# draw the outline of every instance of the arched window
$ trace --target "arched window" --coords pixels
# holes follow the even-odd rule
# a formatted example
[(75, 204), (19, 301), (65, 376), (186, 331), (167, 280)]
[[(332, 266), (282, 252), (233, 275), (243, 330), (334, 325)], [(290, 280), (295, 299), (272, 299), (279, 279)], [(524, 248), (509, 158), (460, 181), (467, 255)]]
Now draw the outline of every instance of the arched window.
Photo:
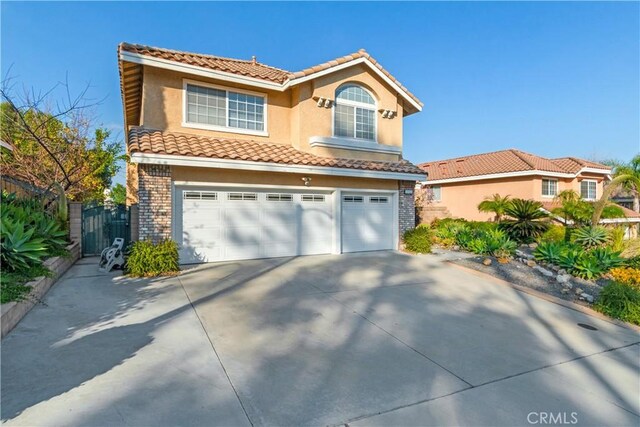
[(334, 113), (334, 135), (340, 137), (346, 137), (376, 141), (376, 102), (370, 93), (361, 87), (356, 85), (351, 84), (342, 86), (336, 90)]

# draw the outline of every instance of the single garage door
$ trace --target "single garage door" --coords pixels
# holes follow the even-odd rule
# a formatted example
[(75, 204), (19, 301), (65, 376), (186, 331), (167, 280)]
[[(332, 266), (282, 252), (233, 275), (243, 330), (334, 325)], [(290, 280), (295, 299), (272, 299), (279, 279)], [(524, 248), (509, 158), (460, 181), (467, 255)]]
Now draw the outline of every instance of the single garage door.
[(319, 192), (296, 193), (279, 190), (267, 191), (254, 191), (250, 189), (220, 190), (183, 188), (176, 191), (178, 205), (175, 210), (182, 213), (181, 218), (176, 218), (176, 232), (181, 247), (180, 256), (181, 263), (192, 263), (330, 253), (332, 249), (332, 199), (330, 194)]
[(394, 221), (392, 196), (388, 194), (375, 194), (365, 193), (359, 194), (343, 193), (341, 198), (342, 226), (342, 252), (356, 252), (395, 249), (394, 240), (394, 229), (396, 222)]

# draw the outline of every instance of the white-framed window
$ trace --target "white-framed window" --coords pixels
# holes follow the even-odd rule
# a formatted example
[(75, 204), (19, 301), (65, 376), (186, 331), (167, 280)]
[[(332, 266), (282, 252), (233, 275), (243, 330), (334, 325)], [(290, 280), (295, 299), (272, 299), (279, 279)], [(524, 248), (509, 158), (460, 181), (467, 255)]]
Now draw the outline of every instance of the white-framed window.
[(441, 186), (431, 186), (430, 189), (432, 196), (432, 200), (435, 201), (441, 201), (442, 191), (442, 190)]
[(267, 201), (280, 201), (291, 202), (293, 199), (293, 195), (291, 194), (271, 193), (266, 195), (268, 196), (266, 197)]
[(389, 201), (388, 197), (372, 196), (374, 197), (369, 197), (369, 201), (370, 203), (379, 204), (385, 204), (389, 202)]
[(257, 199), (257, 193), (247, 193), (233, 192), (227, 194), (227, 199), (231, 201), (256, 201)]
[(324, 202), (325, 200), (325, 196), (320, 194), (305, 194), (301, 196), (301, 200), (304, 202)]
[(184, 81), (184, 126), (230, 132), (266, 135), (266, 111), (267, 99), (265, 94), (258, 93), (206, 84), (200, 82)]
[(583, 199), (590, 200), (596, 200), (597, 196), (597, 181), (593, 180), (582, 180), (580, 184), (581, 196)]
[(336, 90), (334, 109), (334, 136), (376, 141), (377, 137), (376, 132), (376, 101), (370, 93), (360, 86), (353, 84), (348, 84), (340, 87)]
[(343, 202), (348, 203), (362, 203), (364, 202), (364, 198), (361, 196), (343, 196)]
[(554, 197), (557, 195), (558, 191), (558, 183), (556, 179), (552, 179), (544, 178), (542, 180), (542, 196), (545, 197)]

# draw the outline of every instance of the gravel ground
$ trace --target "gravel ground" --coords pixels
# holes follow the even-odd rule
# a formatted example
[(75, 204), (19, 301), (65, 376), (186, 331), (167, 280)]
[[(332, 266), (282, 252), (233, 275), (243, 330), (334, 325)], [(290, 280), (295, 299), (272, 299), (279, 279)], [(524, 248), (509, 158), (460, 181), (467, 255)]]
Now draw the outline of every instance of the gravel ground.
[(550, 278), (544, 276), (540, 273), (532, 268), (515, 260), (511, 260), (505, 264), (498, 263), (496, 259), (492, 258), (492, 264), (489, 266), (482, 265), (482, 261), (487, 257), (481, 256), (472, 256), (458, 259), (451, 259), (450, 262), (469, 268), (492, 275), (512, 283), (546, 293), (562, 299), (588, 306), (590, 305), (576, 294), (575, 290), (579, 288), (596, 298), (600, 292), (601, 284), (587, 281), (575, 278), (570, 280), (573, 287), (569, 292), (563, 292), (563, 286), (556, 281), (554, 277)]

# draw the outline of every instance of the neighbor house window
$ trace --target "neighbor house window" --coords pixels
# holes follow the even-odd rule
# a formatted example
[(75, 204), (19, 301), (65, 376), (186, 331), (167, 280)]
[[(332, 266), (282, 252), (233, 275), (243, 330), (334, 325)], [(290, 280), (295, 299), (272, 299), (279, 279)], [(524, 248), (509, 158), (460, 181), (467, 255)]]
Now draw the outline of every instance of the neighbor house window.
[(242, 129), (252, 131), (265, 131), (265, 100), (264, 96), (255, 95), (231, 91), (223, 89), (186, 84), (186, 119), (187, 123), (226, 128)]
[(362, 139), (376, 141), (376, 103), (373, 97), (366, 90), (359, 86), (353, 85), (347, 85), (339, 88), (336, 92), (336, 96), (334, 110), (334, 136)]
[(441, 186), (432, 186), (430, 188), (432, 196), (432, 200), (435, 201), (441, 201)]
[(553, 197), (557, 195), (557, 180), (551, 179), (542, 179), (542, 196), (549, 197)]
[(595, 200), (597, 196), (597, 182), (593, 180), (582, 180), (581, 183), (581, 198), (589, 200)]

